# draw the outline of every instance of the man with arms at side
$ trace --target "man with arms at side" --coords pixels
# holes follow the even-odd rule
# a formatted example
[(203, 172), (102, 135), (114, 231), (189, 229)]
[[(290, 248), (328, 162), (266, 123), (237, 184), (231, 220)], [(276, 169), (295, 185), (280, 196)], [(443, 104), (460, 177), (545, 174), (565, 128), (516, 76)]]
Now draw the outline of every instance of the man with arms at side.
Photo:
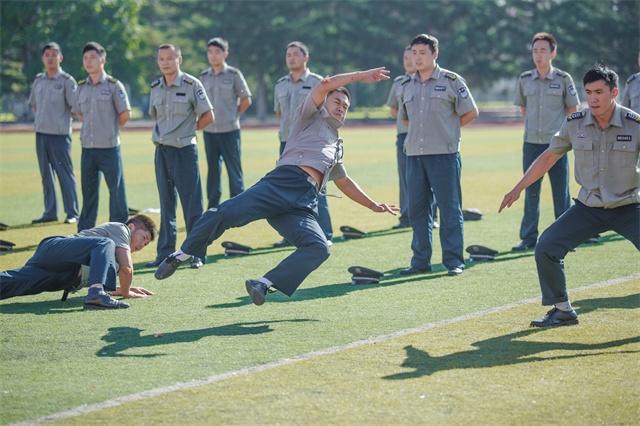
[(66, 218), (64, 223), (75, 224), (79, 215), (76, 184), (71, 157), (71, 112), (77, 89), (76, 81), (72, 76), (62, 70), (61, 65), (63, 57), (59, 44), (50, 41), (43, 47), (42, 58), (45, 68), (45, 72), (38, 74), (34, 81), (29, 100), (35, 112), (36, 149), (42, 180), (45, 210), (41, 217), (32, 221), (33, 224), (57, 221), (57, 197), (55, 183), (56, 174), (60, 184)]
[(273, 287), (290, 297), (307, 276), (321, 265), (329, 256), (329, 248), (325, 237), (317, 222), (317, 198), (320, 191), (330, 179), (349, 198), (375, 212), (388, 212), (395, 215), (396, 207), (379, 203), (368, 197), (348, 175), (342, 162), (343, 144), (337, 130), (343, 125), (350, 102), (350, 95), (344, 85), (358, 81), (370, 83), (388, 79), (384, 67), (370, 70), (343, 74), (325, 78), (312, 90), (298, 110), (284, 151), (273, 170), (252, 187), (235, 197), (224, 202), (216, 209), (209, 209), (200, 219), (179, 250), (167, 258), (155, 272), (156, 279), (165, 279), (172, 275), (181, 264), (188, 261), (193, 253), (211, 244), (228, 229), (243, 226), (258, 219), (267, 219), (270, 225), (295, 246), (296, 250), (260, 279), (245, 281), (245, 287), (255, 305), (263, 305), (268, 287)]
[[(306, 45), (298, 41), (293, 41), (286, 46), (285, 57), (286, 63), (290, 73), (280, 78), (276, 83), (274, 97), (274, 109), (279, 122), (280, 156), (284, 151), (294, 118), (297, 109), (311, 91), (322, 79), (320, 75), (310, 72), (307, 66), (309, 52)], [(333, 233), (329, 208), (327, 201), (325, 188), (318, 198), (318, 222), (325, 235), (329, 244), (331, 244)], [(279, 247), (292, 245), (284, 239), (273, 246)]]
[(513, 204), (524, 189), (535, 182), (569, 151), (573, 149), (575, 154), (574, 177), (581, 188), (574, 205), (543, 232), (535, 249), (535, 258), (542, 295), (542, 305), (554, 305), (544, 318), (530, 322), (532, 326), (541, 327), (577, 324), (578, 320), (569, 300), (566, 285), (564, 258), (568, 252), (595, 234), (613, 230), (631, 242), (640, 251), (640, 117), (630, 110), (617, 104), (614, 100), (618, 94), (618, 76), (614, 71), (603, 65), (597, 65), (586, 73), (583, 79), (588, 109), (569, 115), (558, 132), (553, 136), (549, 147), (531, 166), (515, 187), (504, 196), (498, 212)]
[[(128, 308), (129, 304), (113, 299), (109, 294), (126, 298), (146, 297), (154, 294), (141, 287), (132, 287), (133, 273), (131, 253), (144, 249), (156, 236), (156, 227), (152, 220), (145, 215), (136, 215), (124, 224), (116, 222), (108, 222), (67, 237), (57, 236), (47, 238), (41, 241), (31, 259), (21, 268), (0, 272), (0, 299), (57, 291), (75, 291), (87, 283), (89, 287), (84, 309), (119, 309)], [(120, 285), (116, 287), (116, 275)]]
[(87, 79), (79, 82), (74, 111), (82, 122), (81, 138), (82, 148), (81, 167), (83, 204), (78, 226), (78, 231), (94, 227), (97, 219), (101, 177), (103, 173), (110, 193), (109, 221), (124, 223), (129, 219), (120, 144), (120, 129), (130, 118), (131, 107), (123, 83), (105, 73), (106, 52), (103, 46), (95, 42), (88, 42), (83, 49), (83, 64), (89, 75)]
[(412, 60), (416, 70), (415, 74), (403, 83), (402, 105), (398, 113), (409, 129), (405, 142), (405, 150), (407, 157), (407, 186), (409, 201), (409, 212), (413, 235), (412, 247), (413, 255), (410, 266), (400, 271), (400, 275), (413, 275), (431, 271), (434, 217), (434, 203), (436, 199), (440, 210), (440, 239), (442, 251), (442, 262), (451, 277), (462, 274), (465, 266), (463, 251), (463, 231), (460, 142), (462, 128), (478, 116), (478, 109), (464, 79), (455, 73), (441, 68), (436, 62), (439, 52), (439, 42), (435, 37), (421, 33), (411, 41)]
[(208, 168), (207, 184), (208, 208), (218, 207), (222, 191), (221, 174), (223, 160), (228, 173), (230, 193), (229, 198), (236, 196), (244, 190), (244, 183), (241, 162), (241, 146), (240, 123), (239, 118), (251, 104), (251, 93), (242, 73), (239, 69), (229, 66), (226, 62), (229, 52), (229, 42), (219, 37), (209, 39), (207, 46), (207, 57), (211, 67), (201, 73), (200, 78), (205, 88), (206, 93), (212, 104), (215, 115), (215, 121), (204, 128), (204, 137)]
[[(525, 127), (523, 151), (523, 172), (527, 171), (531, 164), (548, 148), (552, 136), (560, 128), (562, 121), (567, 115), (576, 111), (579, 100), (572, 77), (564, 71), (553, 67), (552, 62), (557, 53), (557, 42), (553, 35), (546, 33), (536, 33), (532, 41), (532, 55), (536, 68), (520, 75), (516, 92), (515, 105), (520, 106), (525, 120)], [(524, 207), (524, 214), (520, 229), (521, 242), (512, 248), (515, 251), (522, 251), (534, 248), (537, 242), (540, 210), (540, 194), (542, 178), (526, 189)], [(556, 219), (570, 207), (568, 158), (564, 155), (548, 173), (552, 191)]]
[[(198, 161), (197, 132), (212, 123), (214, 119), (212, 108), (201, 82), (194, 77), (181, 71), (182, 58), (180, 48), (171, 44), (162, 44), (157, 51), (157, 62), (163, 76), (153, 82), (151, 86), (149, 114), (156, 120), (151, 139), (156, 146), (155, 155), (155, 165), (156, 179), (161, 205), (161, 222), (157, 248), (157, 258), (145, 266), (156, 267), (175, 250), (177, 237), (176, 208), (179, 195), (183, 211), (187, 236), (203, 212), (203, 195)], [(201, 247), (194, 255), (190, 266), (196, 269), (202, 267), (206, 259), (206, 247)]]

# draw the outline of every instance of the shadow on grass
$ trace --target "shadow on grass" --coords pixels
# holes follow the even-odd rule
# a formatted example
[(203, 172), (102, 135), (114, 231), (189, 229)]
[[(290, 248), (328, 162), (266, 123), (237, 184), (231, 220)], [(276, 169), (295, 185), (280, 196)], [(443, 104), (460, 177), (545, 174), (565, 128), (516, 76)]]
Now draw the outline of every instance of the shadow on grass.
[[(62, 291), (50, 292), (53, 300), (33, 302), (23, 302), (17, 301), (0, 305), (0, 314), (30, 314), (41, 315), (60, 314), (83, 311), (85, 297), (71, 297), (64, 302), (61, 301)], [(18, 297), (13, 300), (21, 300)]]
[(134, 348), (148, 348), (163, 345), (194, 342), (206, 337), (217, 336), (239, 336), (263, 334), (274, 331), (270, 326), (272, 324), (288, 322), (308, 322), (317, 320), (303, 319), (296, 319), (292, 320), (280, 320), (240, 323), (194, 330), (183, 330), (169, 333), (141, 335), (144, 330), (133, 327), (113, 327), (108, 329), (108, 334), (101, 338), (109, 344), (98, 350), (96, 355), (102, 357), (137, 357), (148, 358), (160, 356), (165, 354), (127, 354), (121, 353)]
[[(386, 380), (398, 380), (411, 379), (431, 375), (437, 372), (456, 369), (470, 369), (485, 368), (534, 362), (577, 358), (589, 356), (607, 355), (606, 349), (619, 347), (630, 344), (637, 344), (640, 340), (640, 336), (594, 344), (582, 343), (552, 342), (540, 342), (522, 341), (517, 339), (544, 332), (545, 328), (532, 328), (530, 329), (476, 342), (472, 344), (476, 349), (458, 352), (437, 357), (432, 356), (426, 351), (418, 349), (411, 345), (405, 347), (406, 358), (400, 366), (413, 370), (382, 377)], [(640, 294), (627, 295), (629, 296), (589, 299), (576, 301), (574, 305), (580, 314), (584, 314), (600, 309), (637, 309), (640, 305)], [(573, 354), (545, 357), (537, 355), (544, 352), (557, 350), (580, 352)], [(615, 353), (639, 353), (639, 350), (619, 350)], [(584, 351), (596, 351), (585, 354)]]

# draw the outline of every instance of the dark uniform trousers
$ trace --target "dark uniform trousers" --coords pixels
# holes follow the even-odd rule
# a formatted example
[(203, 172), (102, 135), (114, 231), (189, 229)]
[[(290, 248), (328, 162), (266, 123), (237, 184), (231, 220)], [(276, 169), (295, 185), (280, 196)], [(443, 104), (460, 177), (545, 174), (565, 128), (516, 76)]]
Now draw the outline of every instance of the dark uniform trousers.
[[(199, 171), (197, 146), (194, 144), (179, 148), (163, 145), (156, 146), (155, 161), (156, 180), (160, 199), (161, 211), (161, 222), (157, 246), (158, 259), (162, 260), (175, 251), (177, 235), (176, 213), (177, 205), (177, 196), (179, 196), (183, 211), (187, 234), (188, 235), (204, 211), (201, 180)], [(198, 257), (206, 263), (206, 246), (191, 254)]]
[(407, 190), (407, 175), (406, 171), (407, 167), (407, 157), (404, 151), (404, 144), (407, 134), (408, 133), (402, 133), (397, 135), (396, 147), (397, 157), (397, 164), (399, 179), (399, 195), (400, 215), (401, 213), (400, 221), (402, 224), (409, 225), (408, 199)]
[(80, 265), (88, 265), (90, 269), (89, 284), (103, 284), (105, 289), (113, 292), (116, 288), (117, 264), (115, 258), (115, 244), (111, 239), (103, 237), (67, 237), (53, 236), (41, 241), (34, 254), (22, 268), (6, 271), (0, 273), (0, 299), (5, 299), (17, 296), (37, 294), (48, 291), (58, 291), (66, 289), (79, 281)]
[[(520, 230), (520, 239), (531, 245), (535, 245), (539, 234), (538, 229), (540, 210), (540, 195), (543, 177), (525, 189), (524, 212)], [(552, 167), (548, 172), (551, 187), (554, 206), (554, 213), (556, 219), (571, 207), (571, 200), (569, 190), (569, 177), (568, 158), (565, 153)], [(531, 165), (549, 146), (549, 144), (534, 144), (525, 142), (523, 148), (523, 169), (525, 174)]]
[(50, 219), (57, 219), (57, 198), (55, 182), (55, 176), (57, 174), (61, 189), (64, 209), (67, 216), (77, 218), (79, 214), (76, 187), (76, 181), (73, 170), (71, 154), (71, 137), (68, 135), (53, 135), (40, 133), (36, 132), (36, 150), (43, 184), (44, 202), (45, 208), (43, 218)]
[(204, 132), (205, 148), (208, 166), (207, 185), (208, 208), (216, 207), (219, 205), (222, 192), (222, 184), (221, 180), (222, 162), (224, 161), (228, 175), (230, 192), (229, 199), (244, 191), (244, 186), (243, 175), (241, 165), (241, 149), (240, 130), (235, 130), (230, 132), (216, 133)]
[(124, 173), (120, 151), (120, 145), (112, 148), (101, 149), (95, 148), (83, 148), (81, 156), (81, 169), (83, 204), (81, 213), (78, 223), (78, 231), (95, 227), (97, 219), (101, 177), (103, 173), (110, 194), (109, 205), (109, 221), (124, 223), (128, 220), (128, 210), (124, 178)]
[(198, 221), (181, 247), (183, 253), (194, 254), (211, 244), (228, 229), (242, 226), (259, 219), (267, 219), (268, 223), (284, 238), (295, 246), (296, 250), (273, 269), (264, 275), (279, 290), (290, 297), (308, 275), (322, 264), (329, 257), (329, 250), (323, 233), (317, 221), (317, 192), (315, 184), (310, 183), (310, 176), (297, 166), (280, 166), (269, 173), (253, 186), (235, 197), (224, 202), (217, 208), (208, 209)]
[(606, 231), (613, 230), (633, 243), (638, 250), (640, 250), (640, 204), (633, 204), (610, 209), (589, 207), (575, 199), (575, 205), (570, 208), (542, 233), (535, 249), (535, 257), (541, 288), (543, 305), (550, 305), (568, 300), (564, 267), (564, 258), (568, 252), (595, 235)]

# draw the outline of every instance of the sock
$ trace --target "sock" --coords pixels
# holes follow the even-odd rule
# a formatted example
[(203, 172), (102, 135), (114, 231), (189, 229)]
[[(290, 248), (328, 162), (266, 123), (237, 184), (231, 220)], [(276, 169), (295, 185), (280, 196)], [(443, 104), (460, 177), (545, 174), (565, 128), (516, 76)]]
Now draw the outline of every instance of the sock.
[(174, 255), (178, 260), (182, 262), (187, 260), (192, 256), (187, 254), (186, 254), (180, 249), (174, 253)]
[(555, 307), (560, 310), (562, 311), (569, 312), (573, 310), (570, 301), (567, 300), (566, 302), (559, 302), (555, 304)]
[(272, 286), (273, 284), (272, 282), (264, 277), (261, 278), (257, 280), (257, 281), (261, 282), (266, 285), (267, 285), (268, 288)]

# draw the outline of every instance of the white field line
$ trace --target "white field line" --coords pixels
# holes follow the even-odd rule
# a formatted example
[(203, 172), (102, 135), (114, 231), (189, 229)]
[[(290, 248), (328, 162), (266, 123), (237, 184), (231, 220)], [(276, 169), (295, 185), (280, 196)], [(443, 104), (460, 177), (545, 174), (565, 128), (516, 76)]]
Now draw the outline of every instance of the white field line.
[[(303, 354), (288, 358), (283, 358), (269, 363), (189, 381), (149, 390), (93, 404), (85, 405), (61, 412), (48, 415), (40, 418), (13, 424), (17, 425), (31, 425), (44, 423), (80, 415), (108, 408), (112, 408), (125, 403), (141, 400), (180, 390), (187, 389), (218, 381), (259, 372), (305, 360), (336, 353), (345, 350), (384, 341), (409, 334), (424, 331), (441, 326), (468, 320), (535, 302), (539, 302), (540, 298), (536, 297), (505, 305), (433, 323), (429, 323), (416, 327), (398, 331), (390, 334), (374, 337)], [(628, 276), (613, 279), (570, 290), (572, 294), (579, 291), (605, 287), (640, 278), (640, 273), (635, 273)]]

